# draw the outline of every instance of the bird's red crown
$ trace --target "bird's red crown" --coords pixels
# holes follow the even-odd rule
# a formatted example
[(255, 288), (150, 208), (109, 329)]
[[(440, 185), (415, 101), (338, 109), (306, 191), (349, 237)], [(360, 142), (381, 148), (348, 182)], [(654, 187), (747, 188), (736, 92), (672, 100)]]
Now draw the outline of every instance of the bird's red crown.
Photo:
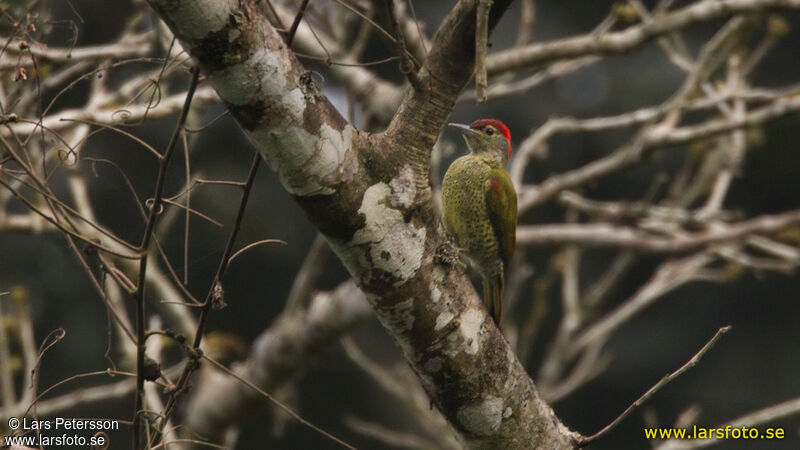
[(481, 130), (490, 125), (492, 126), (501, 132), (508, 142), (508, 156), (510, 160), (511, 154), (511, 137), (509, 129), (500, 121), (495, 119), (480, 119), (476, 120), (470, 124), (470, 129)]

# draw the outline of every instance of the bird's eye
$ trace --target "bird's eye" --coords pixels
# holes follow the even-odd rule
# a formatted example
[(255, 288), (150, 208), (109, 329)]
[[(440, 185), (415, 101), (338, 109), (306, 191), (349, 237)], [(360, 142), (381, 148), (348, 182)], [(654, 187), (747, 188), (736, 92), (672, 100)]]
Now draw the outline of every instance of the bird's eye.
[(493, 135), (495, 130), (492, 128), (487, 128), (485, 131), (486, 134), (489, 135)]

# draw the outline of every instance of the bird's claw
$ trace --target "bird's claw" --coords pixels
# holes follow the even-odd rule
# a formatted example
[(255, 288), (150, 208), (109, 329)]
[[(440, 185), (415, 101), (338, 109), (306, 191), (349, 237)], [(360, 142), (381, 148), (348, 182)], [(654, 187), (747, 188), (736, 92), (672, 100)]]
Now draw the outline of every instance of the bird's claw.
[(435, 264), (437, 264), (464, 269), (467, 265), (459, 258), (459, 250), (449, 242), (445, 242), (436, 248), (433, 259)]

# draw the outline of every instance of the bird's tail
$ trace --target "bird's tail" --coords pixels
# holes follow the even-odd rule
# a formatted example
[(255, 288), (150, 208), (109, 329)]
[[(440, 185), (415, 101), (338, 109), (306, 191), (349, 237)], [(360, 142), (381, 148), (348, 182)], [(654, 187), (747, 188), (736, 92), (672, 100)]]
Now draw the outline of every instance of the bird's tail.
[(490, 276), (483, 276), (483, 299), (489, 313), (492, 317), (497, 325), (501, 328), (502, 310), (502, 303), (504, 291), (504, 276), (502, 270), (498, 275)]

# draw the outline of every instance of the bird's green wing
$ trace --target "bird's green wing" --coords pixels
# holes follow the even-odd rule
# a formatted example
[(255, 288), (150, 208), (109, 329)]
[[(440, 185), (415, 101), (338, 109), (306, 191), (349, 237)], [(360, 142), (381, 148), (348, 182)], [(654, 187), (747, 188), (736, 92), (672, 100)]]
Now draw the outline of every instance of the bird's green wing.
[(500, 254), (506, 267), (511, 260), (514, 252), (516, 236), (517, 204), (517, 196), (512, 182), (506, 171), (502, 167), (492, 168), (487, 184), (486, 195), (487, 207), (494, 231), (500, 246)]

